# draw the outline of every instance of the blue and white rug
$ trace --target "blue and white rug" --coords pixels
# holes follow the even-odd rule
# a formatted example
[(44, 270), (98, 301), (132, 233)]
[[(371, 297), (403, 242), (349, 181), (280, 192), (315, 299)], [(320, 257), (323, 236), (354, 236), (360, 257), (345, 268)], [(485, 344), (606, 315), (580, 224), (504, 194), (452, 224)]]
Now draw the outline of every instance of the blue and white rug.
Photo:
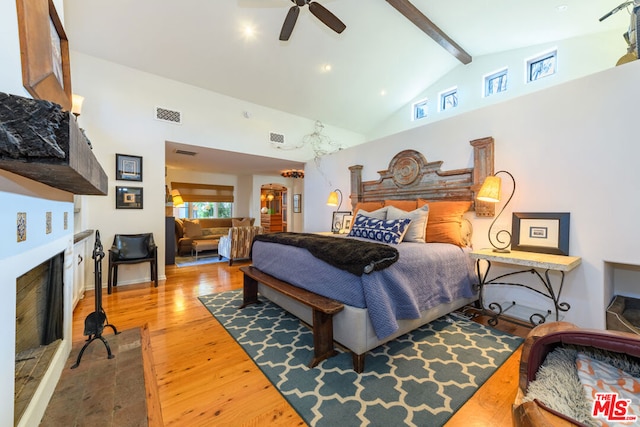
[(210, 253), (205, 253), (200, 255), (196, 258), (195, 256), (175, 256), (175, 262), (176, 266), (181, 267), (186, 267), (199, 265), (203, 265), (221, 262), (228, 262), (227, 258), (220, 259), (217, 253), (212, 252)]
[(344, 351), (313, 368), (306, 367), (313, 355), (313, 337), (311, 331), (296, 318), (269, 301), (241, 309), (242, 291), (230, 291), (200, 297), (201, 301), (235, 339), (306, 422), (312, 426), (439, 426), (444, 424), (521, 344), (522, 339), (452, 315), (446, 316), (371, 351), (366, 356), (364, 373), (358, 374), (352, 370), (352, 356)]

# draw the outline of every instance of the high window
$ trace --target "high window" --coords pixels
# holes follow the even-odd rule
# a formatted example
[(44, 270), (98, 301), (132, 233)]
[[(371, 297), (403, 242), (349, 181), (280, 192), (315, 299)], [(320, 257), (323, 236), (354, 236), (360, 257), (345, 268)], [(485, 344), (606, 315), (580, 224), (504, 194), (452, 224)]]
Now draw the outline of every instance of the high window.
[(497, 93), (504, 92), (507, 90), (508, 68), (503, 69), (485, 76), (484, 79), (484, 96), (487, 97)]
[(428, 109), (427, 104), (428, 100), (424, 99), (413, 104), (413, 107), (412, 120), (418, 120), (427, 117), (428, 113)]
[(439, 111), (445, 111), (457, 107), (458, 103), (458, 93), (457, 86), (453, 88), (449, 89), (442, 92), (439, 95), (440, 102), (439, 103)]
[(554, 50), (537, 56), (526, 61), (527, 79), (527, 83), (532, 82), (555, 74), (556, 70), (557, 50)]

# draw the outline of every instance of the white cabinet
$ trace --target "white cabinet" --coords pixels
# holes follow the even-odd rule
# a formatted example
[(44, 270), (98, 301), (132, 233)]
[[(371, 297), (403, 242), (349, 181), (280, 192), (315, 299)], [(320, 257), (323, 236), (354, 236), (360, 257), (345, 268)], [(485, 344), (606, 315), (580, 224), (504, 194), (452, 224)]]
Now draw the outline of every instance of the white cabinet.
[(89, 241), (87, 238), (75, 242), (74, 246), (73, 261), (74, 275), (72, 297), (72, 307), (75, 308), (79, 300), (84, 297), (85, 285), (85, 271), (87, 263), (87, 245)]

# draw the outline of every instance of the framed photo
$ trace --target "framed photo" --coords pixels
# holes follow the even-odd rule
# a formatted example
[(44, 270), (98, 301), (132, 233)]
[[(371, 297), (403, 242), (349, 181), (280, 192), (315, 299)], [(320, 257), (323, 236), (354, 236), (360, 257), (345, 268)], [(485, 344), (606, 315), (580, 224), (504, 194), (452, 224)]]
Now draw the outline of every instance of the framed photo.
[(134, 187), (116, 186), (116, 209), (143, 209), (143, 187)]
[(294, 194), (293, 197), (293, 212), (296, 213), (301, 213), (301, 194)]
[(351, 226), (353, 219), (353, 215), (345, 215), (343, 218), (343, 220), (341, 230), (347, 230), (344, 232), (348, 232), (348, 231), (351, 227)]
[(513, 213), (512, 224), (512, 250), (562, 255), (569, 255), (569, 235), (570, 213)]
[(16, 4), (21, 55), (23, 86), (35, 99), (47, 100), (60, 104), (64, 110), (71, 111), (72, 106), (71, 84), (68, 40), (52, 0), (18, 0)]
[(142, 157), (130, 155), (116, 154), (116, 180), (138, 181), (142, 181)]
[(352, 216), (352, 212), (350, 211), (334, 211), (333, 214), (332, 225), (332, 229), (331, 231), (335, 233), (339, 233), (343, 226), (345, 216)]

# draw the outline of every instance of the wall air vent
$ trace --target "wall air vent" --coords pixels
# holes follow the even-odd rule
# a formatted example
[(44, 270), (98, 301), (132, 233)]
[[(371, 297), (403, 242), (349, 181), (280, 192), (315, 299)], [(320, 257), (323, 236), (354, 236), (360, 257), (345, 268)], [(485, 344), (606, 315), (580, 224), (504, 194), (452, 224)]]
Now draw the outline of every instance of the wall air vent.
[(166, 108), (160, 107), (155, 107), (155, 119), (158, 120), (175, 124), (182, 124), (182, 115), (180, 111), (171, 110)]
[(270, 142), (276, 144), (280, 145), (284, 145), (285, 143), (285, 135), (272, 132), (270, 134)]
[(198, 154), (197, 152), (190, 151), (178, 149), (177, 150), (176, 148), (175, 153), (178, 154), (189, 156), (194, 156)]

